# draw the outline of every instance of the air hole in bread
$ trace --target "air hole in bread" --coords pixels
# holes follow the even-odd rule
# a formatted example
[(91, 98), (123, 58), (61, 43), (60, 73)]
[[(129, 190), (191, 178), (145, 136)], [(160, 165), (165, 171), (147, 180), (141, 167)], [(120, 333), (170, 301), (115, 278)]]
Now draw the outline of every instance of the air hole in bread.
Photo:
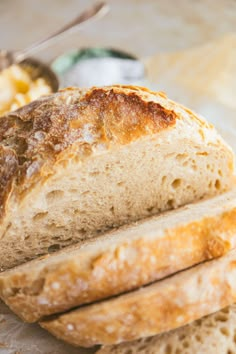
[(229, 329), (226, 327), (222, 327), (221, 326), (220, 331), (224, 336), (229, 337), (230, 336)]
[(221, 187), (221, 185), (219, 179), (218, 178), (215, 182), (215, 187), (218, 191)]
[(181, 341), (185, 339), (186, 337), (186, 335), (185, 334), (181, 334), (180, 336), (179, 334), (179, 340)]
[(225, 314), (221, 312), (219, 313), (215, 316), (215, 320), (221, 322), (226, 322), (228, 320), (228, 316)]
[(34, 215), (33, 220), (34, 221), (39, 221), (43, 219), (47, 216), (48, 212), (46, 210), (45, 212), (41, 212)]
[(188, 341), (184, 341), (183, 344), (184, 349), (185, 348), (189, 348), (189, 346), (190, 346)]
[(221, 310), (221, 312), (225, 314), (229, 314), (230, 310), (229, 311), (229, 307), (227, 307)]
[(174, 199), (169, 199), (167, 203), (167, 207), (170, 208), (174, 208)]
[(196, 155), (203, 156), (207, 156), (210, 155), (206, 152), (197, 152)]
[(215, 323), (213, 322), (208, 322), (204, 325), (209, 328), (215, 327)]
[(162, 179), (162, 184), (164, 184), (166, 182), (167, 176), (163, 176)]
[(126, 350), (124, 354), (133, 354), (133, 351), (131, 349), (127, 349), (129, 350)]
[(76, 215), (80, 214), (80, 210), (78, 209), (74, 209), (73, 212), (74, 215)]
[(189, 160), (185, 160), (183, 163), (183, 167), (185, 167), (189, 165), (191, 161), (188, 159)]
[(235, 344), (236, 344), (236, 330), (234, 331), (234, 335), (233, 339)]
[(181, 153), (183, 154), (177, 154), (176, 156), (176, 160), (181, 161), (187, 158), (189, 156), (185, 153)]
[(52, 253), (56, 251), (60, 250), (60, 245), (58, 244), (54, 244), (48, 247), (48, 253)]
[(218, 172), (219, 176), (223, 177), (221, 176), (223, 176), (222, 172), (223, 171), (219, 169)]
[(10, 297), (11, 296), (14, 296), (18, 294), (20, 291), (20, 289), (16, 287), (12, 287), (9, 292)]
[(172, 349), (170, 345), (168, 344), (165, 349), (165, 354), (171, 354), (172, 353)]
[(172, 185), (171, 183), (172, 188), (177, 189), (181, 184), (181, 179), (175, 179), (172, 183)]
[(202, 341), (201, 336), (197, 334), (195, 337), (196, 341), (202, 343)]
[(86, 234), (88, 232), (83, 228), (79, 230), (79, 233), (82, 235)]
[(154, 207), (150, 207), (146, 209), (147, 211), (147, 212), (151, 213), (153, 211)]
[(47, 202), (50, 203), (54, 202), (62, 197), (63, 197), (64, 193), (63, 191), (59, 190), (54, 190), (50, 192), (46, 195)]
[(154, 337), (147, 337), (143, 339), (144, 343), (148, 343), (152, 342), (152, 338)]
[(117, 186), (121, 186), (125, 184), (124, 183), (123, 181), (120, 182), (119, 183), (118, 181)]
[(138, 352), (141, 352), (145, 350), (146, 348), (146, 344), (145, 343), (138, 348)]
[(24, 289), (23, 287), (23, 293), (29, 295), (33, 295), (31, 296), (37, 295), (41, 292), (43, 288), (45, 283), (45, 279), (41, 278), (39, 278), (33, 282), (32, 287), (33, 288), (26, 288)]

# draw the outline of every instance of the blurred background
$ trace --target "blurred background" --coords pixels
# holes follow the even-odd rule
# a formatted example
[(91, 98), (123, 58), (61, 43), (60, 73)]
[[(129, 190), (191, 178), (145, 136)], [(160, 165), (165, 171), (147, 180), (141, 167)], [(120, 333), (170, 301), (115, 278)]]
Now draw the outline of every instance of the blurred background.
[[(38, 55), (44, 59), (49, 60), (69, 49), (87, 46), (104, 46), (113, 47), (129, 51), (134, 54), (142, 57), (152, 55), (158, 52), (168, 52), (200, 45), (228, 33), (236, 30), (236, 0), (121, 0), (107, 0), (111, 8), (110, 13), (100, 21), (86, 26), (78, 32), (63, 40), (54, 47)], [(34, 41), (43, 37), (61, 26), (94, 2), (89, 0), (0, 0), (0, 44), (1, 48), (16, 49), (23, 48)]]
[[(51, 65), (56, 58), (54, 68), (58, 74), (64, 73), (64, 68), (71, 54), (81, 56), (80, 49), (86, 48), (113, 49), (127, 53), (136, 61), (136, 66), (131, 67), (133, 63), (128, 62), (124, 69), (124, 73), (120, 73), (125, 62), (117, 60), (118, 64), (111, 60), (103, 63), (93, 61), (94, 65), (87, 67), (87, 63), (79, 62), (79, 69), (73, 70), (69, 77), (63, 77), (60, 83), (60, 87), (72, 85), (86, 86), (119, 83), (129, 83), (145, 85), (155, 90), (164, 90), (174, 98), (186, 104), (191, 104), (192, 91), (199, 94), (204, 92), (205, 97), (215, 99), (232, 107), (236, 107), (236, 100), (234, 94), (236, 90), (236, 1), (232, 0), (124, 0), (107, 0), (110, 10), (108, 14), (102, 18), (84, 25), (77, 31), (64, 37), (46, 49), (39, 51), (35, 57)], [(91, 0), (0, 0), (0, 48), (15, 50), (23, 49), (32, 43), (45, 37), (61, 27), (95, 2)], [(86, 54), (85, 58), (89, 60), (89, 56), (114, 56), (114, 54), (101, 52)], [(73, 56), (72, 61), (77, 61), (77, 57)]]

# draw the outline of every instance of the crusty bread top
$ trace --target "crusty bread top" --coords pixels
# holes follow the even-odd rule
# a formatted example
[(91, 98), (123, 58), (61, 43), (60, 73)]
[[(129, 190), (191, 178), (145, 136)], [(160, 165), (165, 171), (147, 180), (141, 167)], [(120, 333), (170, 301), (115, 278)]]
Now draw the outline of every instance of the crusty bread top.
[(114, 86), (105, 88), (94, 88), (87, 90), (76, 88), (69, 88), (52, 95), (41, 98), (8, 115), (0, 120), (0, 162), (1, 166), (0, 173), (0, 217), (4, 212), (4, 206), (15, 183), (20, 187), (19, 194), (29, 188), (37, 176), (46, 177), (52, 173), (51, 168), (55, 162), (64, 161), (63, 153), (68, 147), (72, 147), (71, 156), (67, 155), (67, 158), (77, 155), (81, 159), (96, 150), (104, 150), (111, 144), (127, 144), (143, 136), (154, 133), (174, 125), (176, 120), (176, 114), (173, 110), (173, 105), (161, 94), (154, 94), (143, 88)]
[(127, 144), (139, 138), (157, 133), (162, 130), (175, 126), (178, 118), (192, 121), (198, 126), (212, 127), (185, 108), (167, 99), (163, 93), (154, 93), (144, 88), (133, 86), (112, 86), (112, 87), (84, 89), (74, 88), (68, 88), (57, 93), (37, 100), (4, 117), (0, 121), (0, 218), (4, 214), (6, 203), (15, 185), (17, 185), (17, 196), (24, 195), (24, 191), (30, 188), (40, 179), (45, 181), (53, 172), (54, 164), (66, 164), (67, 159), (74, 158), (80, 160), (93, 153), (101, 153), (115, 145)]

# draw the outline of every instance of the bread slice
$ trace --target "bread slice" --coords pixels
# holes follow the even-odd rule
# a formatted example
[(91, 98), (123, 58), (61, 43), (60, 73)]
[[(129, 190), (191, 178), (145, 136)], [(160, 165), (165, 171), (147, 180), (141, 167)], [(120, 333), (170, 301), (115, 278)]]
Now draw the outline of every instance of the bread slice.
[(123, 224), (221, 192), (230, 188), (233, 171), (233, 153), (217, 133), (213, 127), (184, 107), (168, 99), (161, 93), (155, 93), (139, 87), (113, 86), (104, 88), (78, 89), (68, 89), (40, 99), (0, 119), (0, 159), (1, 163), (0, 176), (0, 268), (6, 269), (24, 262), (37, 256), (55, 251), (63, 247), (97, 235), (105, 229)]
[(150, 336), (180, 327), (204, 316), (219, 310), (236, 302), (236, 249), (222, 257), (204, 263), (138, 290), (104, 301), (80, 308), (41, 322), (41, 326), (57, 337), (73, 345), (88, 347), (98, 344), (106, 345), (129, 341)]
[(163, 334), (151, 337), (144, 338), (136, 341), (124, 343), (112, 346), (105, 346), (95, 353), (98, 354), (178, 354), (236, 354), (236, 306), (235, 304), (217, 312), (176, 330)]
[(82, 304), (87, 303), (142, 286), (146, 284), (208, 259), (221, 256), (229, 250), (236, 247), (236, 186), (231, 191), (210, 199), (198, 202), (136, 223), (118, 230), (110, 232), (90, 242), (84, 242), (78, 245), (67, 248), (50, 256), (38, 259), (4, 272), (0, 276), (0, 296), (14, 312), (26, 321), (31, 322), (36, 321), (44, 316), (64, 311)]

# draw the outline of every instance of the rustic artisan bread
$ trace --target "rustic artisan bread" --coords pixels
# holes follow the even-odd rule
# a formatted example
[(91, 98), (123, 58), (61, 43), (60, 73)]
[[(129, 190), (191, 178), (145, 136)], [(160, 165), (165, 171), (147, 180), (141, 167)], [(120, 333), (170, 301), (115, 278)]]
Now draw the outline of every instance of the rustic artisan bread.
[(145, 338), (135, 341), (112, 346), (106, 346), (100, 349), (96, 354), (236, 354), (236, 305), (232, 305), (217, 312), (176, 330), (163, 334), (152, 337)]
[(158, 212), (185, 204), (195, 200), (221, 192), (230, 187), (233, 170), (233, 154), (212, 126), (182, 106), (169, 100), (161, 93), (153, 93), (143, 88), (115, 86), (104, 88), (93, 88), (88, 90), (70, 89), (40, 99), (0, 119), (0, 218), (0, 268), (5, 269), (24, 262), (35, 257), (98, 234), (101, 230), (127, 223)]
[(87, 347), (99, 344), (108, 345), (150, 336), (180, 327), (204, 316), (219, 310), (236, 302), (236, 249), (222, 257), (212, 260), (176, 274), (170, 277), (135, 291), (87, 306), (83, 307), (41, 322), (42, 326), (55, 336), (71, 344)]
[(220, 256), (236, 246), (236, 186), (231, 191), (210, 199), (198, 202), (136, 223), (108, 233), (90, 242), (86, 241), (46, 257), (40, 258), (4, 272), (0, 276), (0, 296), (14, 312), (26, 321), (31, 322), (35, 321), (46, 315), (64, 311), (82, 304), (87, 303), (132, 289), (162, 278), (177, 271), (181, 270), (207, 259)]

